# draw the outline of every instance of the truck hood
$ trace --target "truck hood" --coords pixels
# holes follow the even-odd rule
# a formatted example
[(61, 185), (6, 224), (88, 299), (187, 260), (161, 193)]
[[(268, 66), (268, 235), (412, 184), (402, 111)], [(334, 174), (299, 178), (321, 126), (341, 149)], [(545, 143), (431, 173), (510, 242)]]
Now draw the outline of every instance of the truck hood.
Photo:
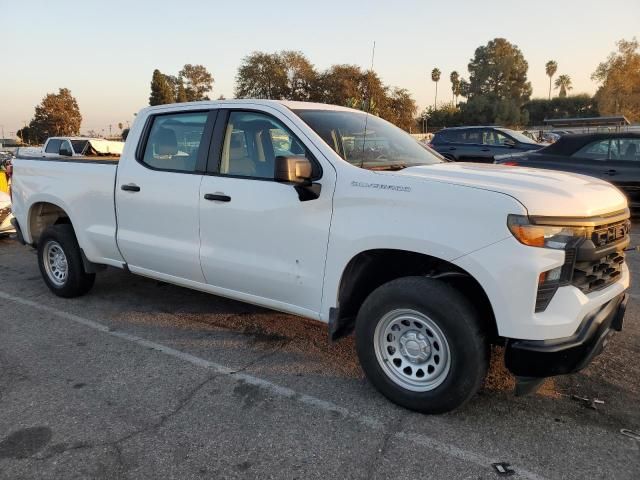
[(577, 174), (516, 166), (448, 162), (440, 164), (410, 167), (396, 173), (418, 178), (493, 191), (511, 196), (524, 205), (530, 215), (587, 217), (609, 213), (627, 208), (626, 198), (618, 189), (609, 183), (599, 179)]

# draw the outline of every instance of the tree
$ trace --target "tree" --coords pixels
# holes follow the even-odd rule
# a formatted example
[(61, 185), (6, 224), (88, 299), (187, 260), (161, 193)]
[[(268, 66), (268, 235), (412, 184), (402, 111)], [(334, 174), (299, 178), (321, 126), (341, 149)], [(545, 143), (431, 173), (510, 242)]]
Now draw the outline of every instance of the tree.
[(551, 60), (546, 63), (545, 68), (546, 73), (549, 78), (549, 100), (551, 99), (552, 83), (552, 77), (554, 76), (557, 71), (558, 66), (556, 61), (552, 60)]
[(457, 71), (452, 71), (450, 75), (450, 81), (452, 85), (453, 103), (455, 106), (457, 103), (457, 99), (460, 94), (460, 90), (461, 82), (460, 77)]
[(120, 122), (118, 124), (118, 129), (122, 131), (123, 129), (123, 124), (124, 123)]
[(187, 101), (194, 101), (209, 100), (209, 97), (205, 95), (212, 90), (214, 80), (212, 76), (203, 65), (199, 65), (185, 64), (183, 68), (178, 75), (178, 79), (179, 81), (176, 92), (176, 98), (180, 87), (182, 86), (186, 94)]
[(176, 103), (181, 103), (188, 102), (189, 100), (187, 92), (184, 86), (184, 83), (180, 80), (177, 87), (176, 94), (176, 100), (175, 98)]
[(318, 75), (313, 65), (302, 52), (294, 51), (283, 51), (277, 54), (285, 70), (287, 80), (286, 85), (286, 98), (290, 100), (303, 101), (313, 100), (317, 93), (317, 81)]
[(435, 92), (434, 109), (437, 108), (437, 97), (438, 83), (441, 77), (441, 72), (438, 68), (434, 68), (431, 73), (431, 78), (434, 83), (435, 81), (435, 88), (436, 86)]
[(407, 131), (411, 129), (414, 123), (414, 118), (417, 111), (417, 106), (409, 91), (403, 88), (394, 87), (388, 97), (387, 107), (384, 113), (384, 118), (399, 127)]
[(152, 76), (151, 87), (151, 94), (149, 98), (149, 105), (153, 106), (158, 105), (174, 103), (175, 99), (175, 94), (171, 84), (171, 80), (157, 69), (155, 69)]
[(262, 52), (254, 52), (244, 58), (238, 70), (236, 78), (236, 97), (243, 98), (285, 99), (288, 91), (288, 83), (287, 68), (280, 56), (276, 54), (270, 54)]
[(559, 97), (563, 98), (567, 98), (567, 91), (573, 89), (571, 79), (568, 75), (563, 74), (559, 76), (556, 80), (554, 84), (556, 89), (560, 88)]
[(593, 117), (599, 115), (597, 103), (594, 97), (585, 94), (567, 96), (563, 98), (559, 97), (555, 97), (550, 100), (544, 99), (533, 99), (526, 103), (523, 108), (529, 113), (529, 125), (542, 125), (545, 119), (550, 118), (574, 118)]
[(592, 76), (600, 85), (596, 93), (596, 98), (600, 112), (604, 115), (625, 115), (631, 122), (640, 121), (640, 54), (638, 41), (634, 37), (631, 41), (621, 40), (617, 43), (618, 51), (612, 53), (605, 62), (600, 63)]
[(424, 129), (424, 121), (425, 115), (428, 119), (428, 124), (430, 129), (433, 128), (438, 129), (447, 127), (463, 125), (464, 123), (462, 119), (460, 109), (456, 108), (451, 102), (447, 104), (443, 105), (436, 109), (429, 107), (425, 109), (417, 120), (418, 123), (422, 125), (419, 129)]
[(488, 42), (486, 46), (478, 47), (468, 66), (470, 75), (468, 90), (468, 101), (463, 107), (463, 112), (469, 122), (488, 123), (498, 123), (510, 125), (526, 124), (527, 120), (527, 112), (520, 110), (524, 103), (528, 101), (532, 91), (530, 83), (527, 79), (528, 64), (519, 48), (503, 38), (497, 38)]
[(54, 136), (71, 136), (79, 134), (82, 119), (76, 99), (71, 94), (70, 90), (65, 88), (60, 88), (58, 94), (51, 93), (46, 95), (38, 106), (35, 107), (35, 112), (34, 117), (29, 124), (28, 130), (21, 132), (21, 138), (24, 140), (23, 134), (28, 137), (28, 141), (42, 143), (47, 137)]

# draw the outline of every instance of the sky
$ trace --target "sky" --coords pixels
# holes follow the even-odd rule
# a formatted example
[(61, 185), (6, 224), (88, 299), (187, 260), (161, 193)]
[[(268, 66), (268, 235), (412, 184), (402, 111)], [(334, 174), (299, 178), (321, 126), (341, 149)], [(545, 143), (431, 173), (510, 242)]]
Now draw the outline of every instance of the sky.
[(386, 84), (409, 89), (421, 110), (434, 102), (435, 87), (429, 76), (434, 66), (442, 70), (438, 101), (451, 101), (450, 71), (456, 70), (468, 78), (467, 65), (477, 47), (496, 37), (504, 37), (520, 48), (529, 64), (528, 76), (533, 86), (533, 97), (547, 97), (549, 84), (544, 65), (550, 58), (558, 61), (558, 74), (569, 74), (575, 87), (571, 93), (594, 93), (598, 86), (589, 78), (597, 66), (616, 48), (615, 41), (640, 35), (640, 0), (491, 1), (373, 0), (272, 1), (112, 0), (108, 2), (72, 1), (0, 0), (0, 126), (8, 137), (33, 117), (34, 108), (45, 95), (66, 86), (77, 99), (83, 116), (82, 131), (92, 130), (109, 132), (109, 125), (132, 122), (135, 112), (148, 105), (151, 75), (155, 67), (168, 74), (175, 74), (187, 63), (204, 65), (216, 79), (210, 98), (233, 97), (235, 75), (242, 58), (254, 51), (300, 50), (321, 70), (339, 62), (370, 68), (372, 44), (376, 42), (374, 68)]

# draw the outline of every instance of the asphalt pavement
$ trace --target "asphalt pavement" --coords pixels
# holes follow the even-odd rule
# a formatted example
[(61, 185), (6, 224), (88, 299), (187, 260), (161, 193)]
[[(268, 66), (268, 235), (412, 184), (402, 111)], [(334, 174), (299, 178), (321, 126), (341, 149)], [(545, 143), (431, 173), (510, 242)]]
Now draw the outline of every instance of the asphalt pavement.
[[(67, 300), (53, 296), (41, 280), (34, 251), (9, 239), (0, 239), (0, 479), (146, 478), (367, 479), (502, 479), (493, 463), (509, 463), (510, 478), (544, 479), (640, 478), (640, 439), (620, 431), (640, 432), (640, 289), (633, 284), (624, 328), (589, 368), (575, 375), (548, 380), (537, 395), (514, 397), (512, 377), (505, 371), (497, 349), (485, 387), (468, 404), (454, 412), (436, 417), (414, 413), (392, 405), (369, 385), (359, 368), (352, 338), (329, 344), (325, 325), (108, 269), (98, 276), (94, 289), (85, 297)], [(640, 251), (627, 254), (632, 273), (640, 271)], [(640, 244), (640, 229), (634, 229), (633, 240)]]

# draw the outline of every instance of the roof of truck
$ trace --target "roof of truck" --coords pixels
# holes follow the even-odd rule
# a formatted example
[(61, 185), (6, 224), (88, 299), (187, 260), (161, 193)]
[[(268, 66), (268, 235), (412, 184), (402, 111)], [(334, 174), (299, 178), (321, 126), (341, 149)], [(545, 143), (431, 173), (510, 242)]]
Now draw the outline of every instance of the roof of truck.
[(151, 112), (160, 110), (177, 109), (188, 106), (191, 107), (213, 107), (221, 105), (257, 105), (277, 107), (283, 106), (292, 110), (319, 110), (364, 112), (346, 107), (336, 105), (314, 102), (291, 101), (285, 100), (255, 99), (233, 99), (229, 100), (209, 100), (194, 102), (167, 104), (148, 107), (141, 110), (141, 112)]

